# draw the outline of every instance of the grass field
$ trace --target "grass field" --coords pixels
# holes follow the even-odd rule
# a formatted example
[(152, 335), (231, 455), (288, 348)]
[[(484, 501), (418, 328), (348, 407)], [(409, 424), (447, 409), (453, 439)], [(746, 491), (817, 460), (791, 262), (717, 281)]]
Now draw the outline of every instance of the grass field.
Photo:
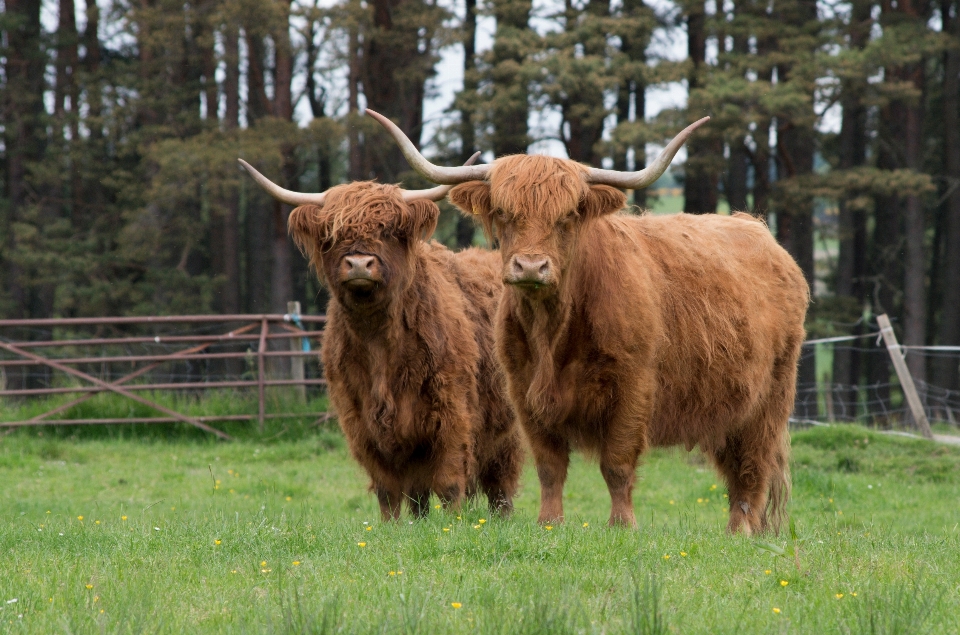
[(483, 507), (469, 505), (456, 514), (434, 510), (426, 521), (381, 524), (364, 476), (348, 456), (338, 430), (301, 427), (273, 439), (216, 443), (188, 432), (168, 438), (97, 430), (17, 431), (0, 439), (0, 551), (0, 632), (28, 633), (474, 633), (957, 633), (960, 626), (960, 449), (879, 434), (853, 426), (814, 429), (793, 434), (793, 518), (797, 535), (761, 540), (725, 535), (724, 487), (697, 455), (671, 451), (651, 452), (641, 470), (635, 500), (640, 530), (605, 527), (610, 502), (596, 465), (575, 459), (566, 491), (567, 524), (542, 528), (535, 523), (538, 490), (532, 468), (526, 470), (516, 513), (509, 521), (491, 517)]

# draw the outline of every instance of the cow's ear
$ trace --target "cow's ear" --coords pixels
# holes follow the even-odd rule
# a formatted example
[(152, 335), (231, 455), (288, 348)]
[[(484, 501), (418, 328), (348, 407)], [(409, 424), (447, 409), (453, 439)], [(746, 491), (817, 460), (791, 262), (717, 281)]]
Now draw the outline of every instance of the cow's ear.
[(408, 238), (426, 240), (431, 237), (436, 228), (439, 215), (439, 208), (434, 202), (426, 199), (417, 199), (406, 203), (409, 211), (409, 217), (402, 220), (400, 228)]
[(302, 253), (312, 259), (326, 238), (326, 231), (322, 208), (314, 205), (306, 205), (295, 208), (288, 217), (288, 232)]
[(448, 196), (452, 203), (460, 209), (465, 215), (483, 218), (488, 217), (491, 211), (490, 194), (490, 184), (484, 181), (470, 181), (458, 185), (451, 190)]
[(490, 186), (488, 182), (482, 181), (470, 181), (458, 185), (451, 190), (448, 196), (451, 202), (465, 215), (480, 221), (488, 240), (493, 241), (494, 231), (492, 217)]
[(613, 213), (623, 208), (626, 203), (626, 196), (621, 190), (607, 185), (591, 185), (583, 199), (580, 201), (579, 212), (582, 218), (594, 218)]

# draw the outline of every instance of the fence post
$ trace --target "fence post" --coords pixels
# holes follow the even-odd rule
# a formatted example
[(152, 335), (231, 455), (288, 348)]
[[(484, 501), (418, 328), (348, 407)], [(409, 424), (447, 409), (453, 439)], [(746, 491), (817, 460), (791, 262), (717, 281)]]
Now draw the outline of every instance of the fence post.
[(263, 318), (261, 324), (261, 330), (258, 349), (258, 414), (259, 430), (262, 434), (264, 430), (265, 414), (265, 379), (264, 356), (266, 348), (266, 337), (269, 329), (268, 320)]
[[(300, 403), (306, 403), (306, 386), (302, 383), (305, 378), (305, 373), (304, 358), (298, 355), (290, 357), (291, 371), (291, 378), (295, 381), (302, 382), (295, 385), (295, 390)], [(301, 307), (299, 301), (291, 301), (287, 303), (287, 311), (295, 325), (299, 326), (301, 324), (300, 319)], [(289, 347), (290, 351), (300, 353), (303, 349), (302, 338), (289, 338)]]
[(922, 434), (930, 440), (933, 436), (923, 406), (916, 389), (913, 379), (905, 362), (887, 314), (877, 315), (877, 320), (880, 327), (882, 336), (893, 363), (906, 399), (908, 403), (914, 419)]

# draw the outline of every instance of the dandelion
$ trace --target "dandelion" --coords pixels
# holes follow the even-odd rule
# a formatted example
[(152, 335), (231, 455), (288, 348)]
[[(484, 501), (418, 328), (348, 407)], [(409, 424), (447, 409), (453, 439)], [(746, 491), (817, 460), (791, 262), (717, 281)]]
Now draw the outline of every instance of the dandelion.
[(457, 520), (462, 520), (461, 516), (457, 516), (456, 519)]
[(292, 497), (290, 496), (288, 496), (284, 499), (288, 502), (292, 501)]
[(459, 602), (452, 602), (451, 605), (454, 609), (460, 609), (462, 606), (463, 605)]
[(47, 509), (46, 514), (51, 514), (51, 512), (52, 511), (48, 510)]
[(775, 607), (772, 609), (775, 614), (779, 614), (781, 611), (779, 608)]
[(586, 528), (589, 526), (589, 523), (585, 522), (584, 524), (583, 522), (583, 527)]
[(716, 484), (712, 484), (709, 489), (711, 490), (709, 491), (714, 491), (717, 489), (717, 485)]
[(267, 564), (267, 562), (265, 561), (261, 561), (260, 565), (261, 567), (265, 567)]
[(827, 500), (831, 503), (833, 503), (834, 502), (833, 498), (830, 498)]
[(547, 531), (551, 531), (553, 528), (554, 527), (550, 525), (546, 525), (545, 528)]
[(444, 527), (443, 530), (443, 532), (448, 532), (451, 530), (447, 527)]
[(839, 600), (840, 599), (844, 597), (844, 594), (842, 593), (837, 593), (836, 595), (835, 593), (835, 598)]
[(359, 542), (357, 543), (358, 547), (363, 548), (366, 546), (366, 542)]
[(222, 541), (221, 539), (215, 539), (215, 545), (219, 546), (220, 544), (221, 546)]
[(853, 592), (852, 591), (851, 596), (856, 597), (858, 596), (857, 592)]
[(790, 583), (786, 580), (782, 580), (781, 579), (780, 584), (782, 587), (785, 587)]
[(698, 498), (697, 501), (697, 503), (702, 504), (704, 501), (704, 499), (702, 498)]
[(102, 614), (104, 613), (104, 609), (100, 609), (99, 613), (100, 612)]
[(663, 557), (664, 560), (669, 560), (671, 556), (669, 554), (665, 554)]
[(669, 503), (671, 505), (675, 505), (675, 501), (674, 500), (670, 500)]
[(767, 575), (769, 575), (773, 572), (769, 569), (768, 569), (763, 572)]
[(372, 531), (372, 526), (367, 526), (366, 529), (366, 531)]
[(126, 515), (122, 515), (121, 518), (122, 521), (126, 521), (128, 517)]
[(680, 554), (681, 557), (687, 557), (687, 552), (681, 551)]
[(441, 504), (437, 504), (433, 507), (436, 509), (441, 509), (442, 505)]
[(300, 566), (301, 562), (301, 561), (296, 560), (292, 562), (293, 566)]
[(85, 588), (89, 590), (93, 588), (93, 584), (88, 583), (88, 584), (85, 585)]
[(397, 575), (402, 575), (403, 573), (403, 571), (402, 570), (398, 570), (397, 573)]
[(482, 524), (486, 523), (486, 519), (480, 518), (478, 521), (478, 523), (482, 525)]
[(84, 520), (84, 516), (81, 515), (77, 517), (78, 520), (82, 522)]
[(100, 520), (96, 520), (95, 523), (96, 525), (100, 525), (101, 523), (101, 521)]
[(390, 571), (389, 570), (388, 575), (392, 576), (396, 576), (396, 571)]

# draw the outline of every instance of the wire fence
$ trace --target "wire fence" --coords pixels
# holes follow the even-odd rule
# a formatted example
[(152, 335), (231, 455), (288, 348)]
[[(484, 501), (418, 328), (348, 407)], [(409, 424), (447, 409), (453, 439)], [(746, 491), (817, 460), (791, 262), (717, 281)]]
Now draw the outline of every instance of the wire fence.
[[(883, 343), (878, 341), (878, 332), (861, 336), (808, 341), (802, 350), (794, 414), (795, 421), (812, 423), (823, 422), (855, 422), (878, 427), (914, 427), (916, 423), (908, 405), (904, 389), (891, 362), (891, 353)], [(960, 364), (960, 347), (900, 347), (900, 353), (913, 364), (919, 365), (912, 358), (921, 357), (927, 378), (912, 377), (928, 422), (957, 426), (960, 415), (960, 391), (943, 386), (943, 378), (936, 375), (942, 364), (933, 364), (934, 360), (946, 360), (956, 369)]]

